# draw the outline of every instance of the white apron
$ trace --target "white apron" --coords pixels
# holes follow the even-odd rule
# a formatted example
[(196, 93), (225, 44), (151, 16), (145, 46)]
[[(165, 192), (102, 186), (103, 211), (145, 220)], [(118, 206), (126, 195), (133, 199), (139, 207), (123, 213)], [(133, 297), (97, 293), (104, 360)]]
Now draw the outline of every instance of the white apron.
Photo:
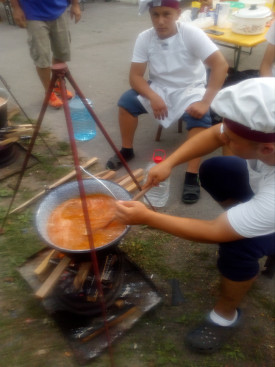
[[(193, 102), (200, 101), (205, 93), (206, 70), (202, 62), (192, 56), (190, 56), (180, 31), (177, 34), (167, 39), (161, 40), (156, 36), (152, 43), (149, 50), (149, 77), (151, 81), (150, 87), (165, 101), (168, 111), (168, 116), (163, 120), (155, 120), (160, 124), (166, 128), (179, 119), (183, 114), (188, 106)], [(150, 102), (147, 98), (140, 95), (137, 97), (148, 113), (154, 117)]]

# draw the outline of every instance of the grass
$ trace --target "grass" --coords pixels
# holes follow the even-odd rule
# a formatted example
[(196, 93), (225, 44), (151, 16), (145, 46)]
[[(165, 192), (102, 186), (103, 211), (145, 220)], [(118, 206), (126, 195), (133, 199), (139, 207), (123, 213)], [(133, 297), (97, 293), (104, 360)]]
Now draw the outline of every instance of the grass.
[[(211, 309), (218, 287), (218, 273), (215, 265), (216, 259), (216, 248), (203, 244), (197, 244), (179, 239), (144, 226), (133, 227), (119, 247), (154, 281), (164, 301), (154, 310), (144, 315), (126, 335), (113, 345), (115, 367), (273, 367), (275, 359), (274, 354), (274, 329), (271, 324), (274, 320), (274, 301), (262, 286), (255, 285), (244, 306), (247, 315), (245, 328), (235, 336), (230, 344), (226, 345), (216, 355), (202, 356), (193, 353), (184, 347), (184, 335), (203, 318), (206, 311)], [(36, 232), (34, 225), (36, 204), (19, 213), (9, 216), (4, 228), (5, 232), (0, 238), (0, 366), (17, 367), (74, 367), (78, 365), (52, 318), (46, 313), (40, 301), (35, 298), (29, 286), (18, 273), (18, 268), (31, 256), (44, 247)], [(44, 187), (73, 169), (68, 144), (55, 142), (53, 148), (62, 164), (56, 162), (42, 144), (35, 147), (40, 147), (38, 164), (27, 170), (17, 198), (22, 202)], [(12, 177), (0, 183), (0, 222), (5, 215), (13, 190), (15, 179)], [(178, 279), (185, 301), (179, 306), (171, 306), (171, 279)], [(86, 365), (93, 367), (110, 367), (110, 359), (107, 352)]]

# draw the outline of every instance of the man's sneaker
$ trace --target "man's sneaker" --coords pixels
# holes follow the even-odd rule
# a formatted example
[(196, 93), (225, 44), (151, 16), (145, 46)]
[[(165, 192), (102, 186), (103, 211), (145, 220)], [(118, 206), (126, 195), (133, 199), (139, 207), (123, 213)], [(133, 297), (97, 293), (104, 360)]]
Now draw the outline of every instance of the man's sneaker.
[[(61, 92), (60, 85), (59, 81), (57, 81), (55, 86), (53, 90), (53, 92), (60, 96), (61, 96)], [(67, 99), (71, 99), (73, 96), (73, 94), (69, 91), (66, 88), (67, 98)]]
[(56, 108), (57, 109), (61, 107), (62, 107), (63, 103), (61, 99), (53, 92), (52, 92), (50, 97), (49, 102), (48, 104), (52, 107)]

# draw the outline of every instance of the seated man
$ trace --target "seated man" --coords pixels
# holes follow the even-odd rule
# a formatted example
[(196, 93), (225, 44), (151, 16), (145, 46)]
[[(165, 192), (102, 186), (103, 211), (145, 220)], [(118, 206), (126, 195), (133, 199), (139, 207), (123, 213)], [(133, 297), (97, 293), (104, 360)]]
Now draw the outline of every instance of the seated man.
[(214, 157), (203, 162), (200, 168), (200, 178), (202, 186), (227, 210), (215, 219), (205, 220), (177, 217), (152, 211), (143, 204), (135, 201), (117, 202), (116, 217), (125, 224), (144, 224), (192, 241), (219, 244), (218, 268), (221, 274), (221, 286), (220, 295), (213, 309), (202, 324), (188, 335), (186, 341), (189, 346), (200, 352), (213, 352), (221, 346), (238, 326), (240, 316), (239, 305), (257, 277), (259, 270), (258, 260), (264, 256), (275, 255), (275, 106), (274, 102), (275, 88), (275, 78), (266, 77), (249, 79), (221, 90), (214, 99), (211, 107), (224, 119), (222, 124), (215, 125), (188, 140), (169, 157), (151, 169), (144, 188), (156, 185), (170, 175), (172, 168), (191, 159), (211, 153), (223, 145), (227, 145), (235, 155)]
[[(149, 8), (153, 27), (139, 34), (134, 49), (129, 78), (132, 89), (123, 94), (118, 103), (119, 109), (119, 120), (122, 143), (121, 154), (127, 162), (134, 157), (133, 144), (139, 114), (151, 113), (157, 121), (165, 127), (181, 118), (187, 123), (188, 138), (211, 126), (209, 107), (214, 97), (223, 84), (225, 79), (228, 66), (223, 56), (216, 46), (203, 31), (188, 24), (176, 22), (181, 12), (178, 0), (140, 0), (140, 14)], [(194, 203), (199, 199), (200, 189), (197, 175), (200, 162), (200, 157), (188, 162), (184, 185), (183, 198), (184, 203)], [(110, 169), (115, 170), (119, 169), (122, 164), (120, 158), (116, 155), (109, 159), (106, 166)], [(206, 90), (206, 70), (204, 63), (211, 70)], [(145, 79), (145, 72), (148, 65), (149, 69), (149, 83)]]
[(266, 39), (268, 42), (262, 62), (260, 68), (260, 76), (264, 77), (269, 76), (275, 76), (275, 22), (274, 20), (268, 31), (266, 35)]

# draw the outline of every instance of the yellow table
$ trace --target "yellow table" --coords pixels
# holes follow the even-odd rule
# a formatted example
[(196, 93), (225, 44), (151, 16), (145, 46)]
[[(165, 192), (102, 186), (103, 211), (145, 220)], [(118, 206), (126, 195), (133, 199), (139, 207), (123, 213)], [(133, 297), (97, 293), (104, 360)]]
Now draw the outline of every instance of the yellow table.
[(225, 33), (221, 35), (217, 35), (206, 33), (215, 43), (224, 47), (231, 48), (236, 51), (236, 56), (234, 59), (234, 71), (238, 70), (239, 63), (241, 54), (241, 52), (248, 52), (242, 50), (242, 47), (250, 48), (250, 52), (247, 53), (252, 54), (252, 48), (266, 41), (265, 35), (269, 28), (270, 27), (266, 27), (264, 33), (257, 35), (243, 35), (234, 33), (231, 29), (226, 29), (220, 28), (216, 26), (213, 26), (206, 29), (219, 31)]

